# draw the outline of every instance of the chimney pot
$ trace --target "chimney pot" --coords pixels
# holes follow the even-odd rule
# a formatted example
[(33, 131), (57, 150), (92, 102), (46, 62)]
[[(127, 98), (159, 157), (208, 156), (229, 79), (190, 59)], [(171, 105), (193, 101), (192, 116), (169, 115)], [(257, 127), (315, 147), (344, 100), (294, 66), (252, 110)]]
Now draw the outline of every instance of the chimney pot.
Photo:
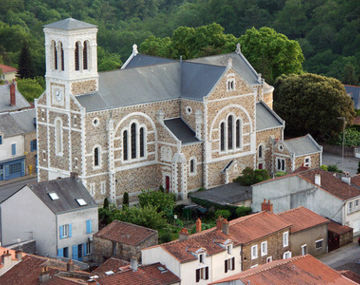
[(261, 210), (264, 211), (273, 212), (273, 205), (270, 201), (269, 199), (267, 202), (265, 198), (261, 205)]
[(74, 271), (74, 264), (71, 258), (67, 263), (66, 268), (67, 272), (71, 272)]
[(201, 232), (202, 228), (202, 223), (200, 218), (199, 217), (196, 221), (196, 232)]
[(219, 216), (217, 220), (216, 219), (216, 224), (217, 230), (222, 230), (222, 224), (223, 220), (224, 220), (222, 216)]
[(319, 174), (315, 174), (315, 184), (321, 186), (321, 175)]
[(179, 239), (180, 241), (187, 240), (189, 235), (188, 230), (186, 228), (182, 228), (182, 229), (179, 233)]
[(130, 266), (133, 271), (136, 272), (138, 268), (138, 263), (137, 258), (136, 256), (132, 256), (130, 262)]
[(222, 224), (222, 232), (227, 235), (229, 234), (229, 221), (228, 223), (227, 219), (223, 219)]
[(42, 268), (41, 272), (39, 276), (39, 280), (40, 284), (43, 283), (44, 283), (50, 280), (50, 274), (47, 266), (46, 266), (42, 267)]
[(10, 104), (11, 106), (15, 106), (16, 104), (16, 84), (14, 80), (10, 85)]
[(16, 259), (20, 261), (21, 260), (23, 256), (23, 252), (19, 250), (18, 249), (15, 253)]

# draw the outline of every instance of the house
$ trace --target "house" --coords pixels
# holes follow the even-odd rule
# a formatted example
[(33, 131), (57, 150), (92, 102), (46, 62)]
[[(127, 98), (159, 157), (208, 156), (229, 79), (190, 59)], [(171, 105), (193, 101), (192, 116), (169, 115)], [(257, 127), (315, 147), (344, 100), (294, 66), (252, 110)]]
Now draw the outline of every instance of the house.
[(350, 85), (348, 85), (344, 84), (344, 85), (346, 92), (352, 99), (353, 100), (355, 109), (358, 110), (360, 109), (360, 86)]
[(201, 231), (201, 226), (197, 227), (200, 232), (192, 235), (188, 234), (186, 229), (183, 229), (178, 240), (146, 248), (141, 251), (143, 264), (151, 264), (157, 262), (167, 265), (168, 269), (170, 270), (181, 279), (181, 284), (205, 284), (268, 262), (279, 259), (291, 257), (289, 233), (291, 225), (276, 215), (270, 212), (261, 212), (259, 213), (235, 219), (229, 222), (225, 219), (219, 218), (217, 221), (217, 226), (208, 230)]
[(278, 213), (303, 206), (320, 215), (336, 222), (353, 228), (355, 233), (360, 231), (360, 187), (359, 178), (353, 178), (342, 175), (342, 177), (333, 173), (318, 169), (309, 169), (258, 183), (252, 186), (252, 211), (261, 211), (261, 204), (264, 199), (270, 200), (273, 205), (274, 212)]
[(94, 284), (105, 285), (121, 284), (144, 285), (176, 285), (180, 284), (180, 279), (174, 274), (164, 265), (160, 263), (156, 263), (148, 265), (138, 265), (136, 258), (132, 260), (131, 265), (123, 265), (123, 261), (117, 259), (111, 258), (111, 261), (108, 260), (91, 273), (93, 274), (88, 281), (94, 281)]
[[(38, 179), (42, 181), (69, 176), (71, 172), (77, 172), (88, 190), (98, 203), (102, 203), (107, 196), (114, 203), (121, 201), (124, 193), (128, 192), (132, 201), (144, 189), (157, 189), (161, 184), (166, 191), (175, 193), (179, 199), (186, 199), (188, 193), (201, 187), (208, 189), (228, 183), (241, 174), (244, 167), (265, 168), (272, 172), (274, 163), (273, 144), (284, 140), (285, 123), (272, 109), (273, 88), (252, 67), (241, 52), (240, 46), (232, 53), (187, 60), (174, 60), (139, 54), (135, 44), (131, 55), (120, 70), (97, 73), (97, 26), (69, 18), (45, 26), (46, 90), (42, 96), (36, 100), (39, 162)], [(296, 159), (305, 161), (311, 153), (295, 151)], [(319, 167), (320, 158), (311, 160), (311, 167)], [(285, 166), (294, 169), (292, 165)]]
[(79, 179), (73, 173), (72, 177), (39, 183), (29, 184), (17, 190), (9, 197), (1, 202), (1, 221), (0, 238), (1, 244), (6, 246), (18, 242), (31, 239), (36, 240), (37, 253), (44, 256), (71, 258), (77, 260), (86, 260), (91, 252), (91, 240), (93, 235), (98, 229), (98, 209), (97, 205)]
[(37, 145), (36, 134), (35, 109), (24, 109), (26, 110), (0, 113), (0, 180), (8, 180), (19, 177), (36, 173), (37, 157)]
[(328, 224), (328, 250), (329, 252), (345, 245), (353, 242), (353, 228), (346, 226), (340, 224), (332, 221)]
[(93, 257), (95, 261), (101, 263), (110, 257), (115, 257), (129, 261), (135, 256), (140, 262), (141, 256), (141, 249), (158, 244), (158, 234), (156, 230), (125, 222), (114, 220), (113, 222), (106, 226), (94, 235), (93, 248)]
[(331, 268), (309, 254), (304, 256), (298, 256), (290, 259), (274, 261), (235, 275), (210, 283), (212, 285), (246, 285), (250, 284), (253, 285), (274, 284), (281, 285), (290, 284), (313, 285), (313, 284), (322, 285), (332, 284), (337, 285), (347, 285), (358, 284), (357, 282), (353, 281), (344, 274)]
[(18, 90), (16, 86), (16, 82), (11, 82), (10, 84), (0, 85), (0, 113), (13, 111), (31, 107), (30, 103), (28, 102)]
[(302, 207), (298, 207), (278, 214), (279, 217), (283, 219), (287, 222), (292, 224), (290, 231), (291, 251), (293, 256), (310, 254), (313, 256), (318, 256), (322, 254), (327, 253), (328, 249), (328, 225), (330, 221), (317, 214), (306, 208)]
[(16, 79), (16, 77), (17, 69), (13, 67), (2, 64), (0, 64), (0, 80), (4, 81), (8, 81), (9, 82), (15, 79)]

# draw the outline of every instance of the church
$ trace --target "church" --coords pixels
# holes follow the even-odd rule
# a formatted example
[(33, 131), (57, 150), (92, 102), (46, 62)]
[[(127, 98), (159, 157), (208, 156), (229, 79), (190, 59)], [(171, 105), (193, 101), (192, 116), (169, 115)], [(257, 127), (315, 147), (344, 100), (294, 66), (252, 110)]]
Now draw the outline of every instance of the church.
[(284, 139), (285, 122), (272, 110), (274, 88), (265, 82), (241, 53), (240, 45), (231, 53), (186, 60), (175, 60), (140, 54), (134, 44), (130, 57), (119, 70), (97, 73), (97, 26), (69, 18), (45, 26), (46, 80), (46, 91), (35, 101), (37, 122), (38, 160), (38, 181), (44, 181), (68, 176), (75, 172), (96, 201), (101, 204), (106, 196), (114, 203), (121, 202), (124, 193), (128, 191), (131, 201), (144, 189), (158, 189), (160, 185), (168, 192), (175, 193), (179, 199), (187, 199), (187, 194), (200, 188), (210, 188), (232, 182), (246, 167), (266, 169), (273, 175), (280, 171), (290, 173), (302, 166), (312, 168), (321, 166), (322, 147), (309, 135), (288, 140)]

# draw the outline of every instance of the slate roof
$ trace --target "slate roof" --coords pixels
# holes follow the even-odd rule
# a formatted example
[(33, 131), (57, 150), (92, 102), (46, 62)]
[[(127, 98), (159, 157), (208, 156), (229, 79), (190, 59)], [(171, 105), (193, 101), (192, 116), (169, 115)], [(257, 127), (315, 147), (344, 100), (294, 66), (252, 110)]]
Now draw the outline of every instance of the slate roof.
[(18, 90), (16, 87), (16, 90), (15, 97), (16, 101), (16, 105), (11, 107), (10, 102), (10, 90), (9, 85), (0, 85), (0, 113), (3, 112), (12, 111), (17, 110), (23, 108), (32, 107), (29, 103), (22, 95)]
[(36, 126), (34, 123), (34, 119), (36, 119), (36, 115), (35, 108), (30, 108), (32, 109), (27, 109), (19, 111), (9, 113), (13, 118), (21, 129), (22, 129), (24, 133), (28, 133), (31, 132), (36, 131)]
[(189, 236), (187, 240), (177, 240), (158, 245), (175, 257), (180, 263), (183, 263), (198, 259), (193, 253), (199, 249), (204, 248), (209, 256), (227, 250), (219, 244), (222, 243), (229, 239), (234, 242), (234, 246), (241, 244), (247, 244), (251, 242), (274, 233), (291, 226), (292, 225), (284, 221), (276, 215), (270, 212), (260, 212), (258, 213), (235, 219), (229, 222), (229, 234), (225, 234), (220, 230), (215, 227)]
[(285, 221), (291, 224), (292, 224), (291, 229), (291, 233), (294, 233), (309, 229), (314, 227), (317, 226), (330, 223), (329, 219), (324, 218), (321, 216), (304, 207), (297, 207), (299, 208), (292, 209), (278, 214), (278, 216), (282, 218)]
[(285, 121), (281, 119), (272, 109), (267, 106), (264, 102), (260, 101), (261, 102), (256, 103), (256, 131), (260, 131), (273, 128), (276, 128), (284, 126)]
[(310, 154), (322, 151), (322, 147), (319, 145), (317, 143), (312, 137), (309, 133), (307, 135), (300, 137), (289, 139), (284, 141), (285, 146), (286, 146), (289, 151), (290, 152), (295, 154), (295, 156), (302, 156), (308, 154)]
[(157, 234), (157, 231), (152, 229), (133, 224), (115, 220), (95, 234), (96, 237), (106, 239), (120, 243), (126, 244), (130, 245), (135, 246), (143, 242), (149, 238)]
[[(98, 207), (97, 205), (87, 190), (78, 178), (68, 177), (70, 178), (63, 178), (47, 181), (31, 184), (27, 185), (38, 197), (53, 213), (58, 214), (70, 211), (79, 210)], [(56, 193), (60, 199), (54, 200), (50, 199), (49, 193)], [(82, 198), (88, 205), (80, 206), (76, 200)]]
[(76, 30), (92, 28), (96, 28), (97, 26), (92, 24), (86, 23), (72, 18), (68, 18), (63, 20), (62, 20), (49, 24), (45, 25), (44, 28), (57, 29), (61, 30), (65, 30), (69, 31), (72, 30)]
[(0, 69), (1, 69), (3, 73), (8, 73), (17, 72), (17, 69), (15, 67), (9, 66), (2, 64), (0, 64)]
[(15, 120), (10, 114), (6, 113), (4, 114), (0, 114), (0, 133), (4, 135), (4, 137), (12, 137), (18, 135), (20, 135), (24, 133), (23, 129), (19, 126)]
[(138, 55), (134, 56), (132, 60), (128, 63), (124, 69), (134, 68), (138, 67), (142, 67), (152, 65), (154, 65), (166, 63), (177, 62), (176, 60), (154, 56), (151, 56), (143, 54), (136, 54)]
[(240, 280), (243, 284), (260, 285), (267, 284), (286, 285), (290, 284), (297, 285), (311, 285), (315, 284), (320, 285), (326, 285), (330, 284), (337, 285), (347, 285), (358, 284), (344, 276), (339, 272), (331, 268), (309, 254), (304, 256), (298, 256), (288, 259), (278, 260), (268, 263), (260, 265), (256, 267), (234, 275), (219, 280), (208, 284), (228, 284), (232, 281)]
[[(20, 190), (25, 184), (21, 186), (20, 187), (18, 183), (9, 183), (11, 184), (2, 185), (0, 188), (0, 204), (14, 194)], [(18, 158), (19, 157), (15, 158), (18, 159)]]
[(195, 136), (195, 132), (191, 130), (189, 126), (180, 118), (176, 118), (174, 119), (164, 120), (165, 125), (169, 128), (172, 133), (184, 144), (200, 142)]
[(354, 102), (354, 105), (355, 109), (360, 109), (360, 86), (348, 85), (344, 85), (346, 91), (350, 96)]
[(197, 198), (205, 200), (222, 205), (237, 204), (243, 201), (247, 201), (252, 199), (252, 192), (250, 186), (243, 186), (237, 183), (231, 183), (227, 184), (212, 188), (208, 190), (191, 193), (191, 197)]

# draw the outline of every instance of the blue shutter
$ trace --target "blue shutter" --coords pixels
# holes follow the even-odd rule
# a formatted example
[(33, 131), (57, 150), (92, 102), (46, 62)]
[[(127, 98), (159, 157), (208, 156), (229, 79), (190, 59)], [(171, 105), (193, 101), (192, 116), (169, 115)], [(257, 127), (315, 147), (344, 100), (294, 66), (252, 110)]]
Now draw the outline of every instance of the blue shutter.
[(58, 255), (57, 253), (58, 257), (63, 257), (63, 249), (61, 248), (62, 249), (58, 249)]
[(2, 144), (2, 136), (0, 136), (0, 144)]
[(12, 155), (16, 155), (16, 144), (12, 144), (11, 146), (12, 148)]
[(85, 242), (83, 245), (83, 256), (86, 256), (87, 254), (87, 245)]
[(59, 226), (59, 238), (62, 239), (63, 239), (63, 227), (61, 226)]
[(72, 224), (69, 224), (69, 237), (72, 237)]
[(86, 223), (86, 233), (89, 234), (92, 232), (92, 225), (91, 220), (87, 220)]
[(78, 260), (78, 247), (77, 245), (73, 245), (72, 248), (72, 259), (77, 260)]

